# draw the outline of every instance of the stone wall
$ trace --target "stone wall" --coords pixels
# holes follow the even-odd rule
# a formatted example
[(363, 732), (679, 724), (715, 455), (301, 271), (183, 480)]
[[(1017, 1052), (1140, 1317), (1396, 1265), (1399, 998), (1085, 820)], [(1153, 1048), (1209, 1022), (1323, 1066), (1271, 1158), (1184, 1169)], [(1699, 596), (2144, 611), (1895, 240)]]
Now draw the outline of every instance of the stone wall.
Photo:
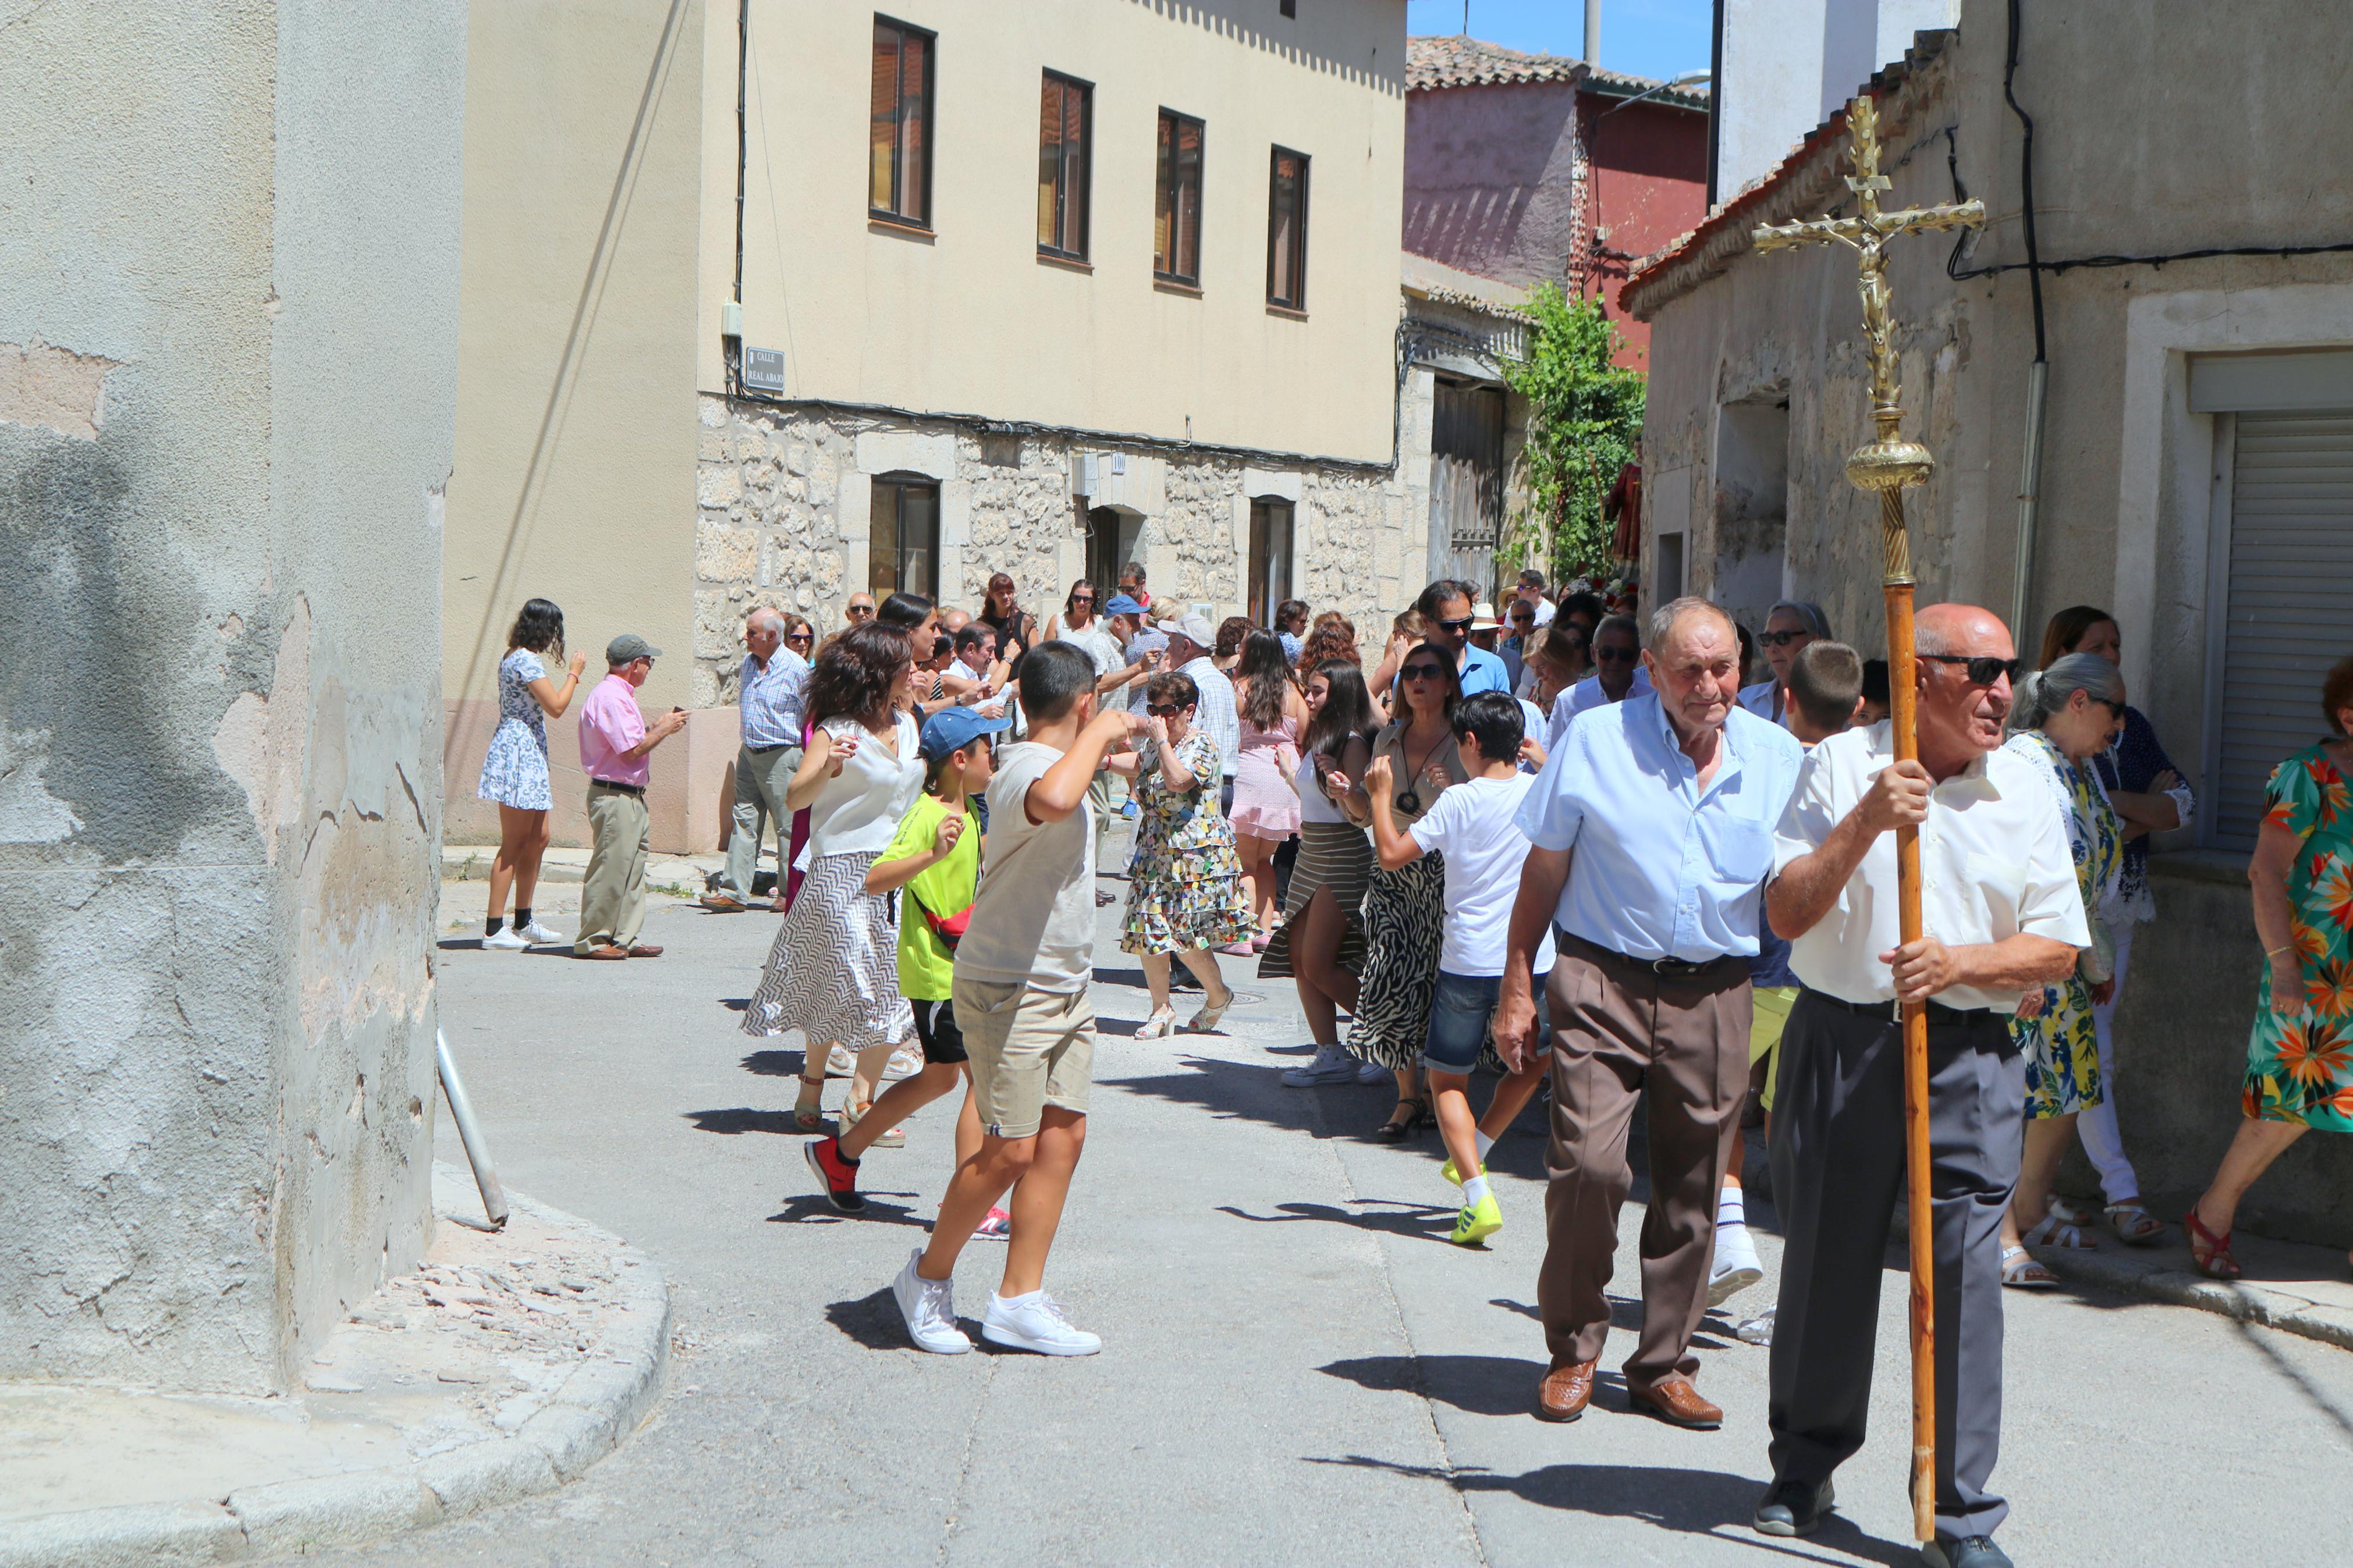
[[(1250, 500), (1273, 496), (1294, 503), (1293, 591), (1317, 609), (1336, 608), (1352, 617), (1368, 647), (1423, 584), (1426, 526), (1406, 485), (1384, 470), (1170, 447), (1096, 444), (1060, 435), (997, 435), (944, 422), (877, 420), (817, 405), (770, 405), (706, 396), (701, 401), (693, 700), (698, 708), (732, 700), (743, 616), (760, 605), (797, 610), (826, 633), (839, 627), (848, 595), (866, 584), (871, 482), (882, 475), (920, 475), (941, 485), (941, 573), (948, 602), (976, 610), (993, 572), (1013, 574), (1024, 606), (1044, 616), (1084, 569), (1089, 508), (1120, 510), (1156, 599), (1212, 605), (1214, 619), (1244, 609)], [(1095, 458), (1092, 495), (1075, 494), (1089, 457)]]

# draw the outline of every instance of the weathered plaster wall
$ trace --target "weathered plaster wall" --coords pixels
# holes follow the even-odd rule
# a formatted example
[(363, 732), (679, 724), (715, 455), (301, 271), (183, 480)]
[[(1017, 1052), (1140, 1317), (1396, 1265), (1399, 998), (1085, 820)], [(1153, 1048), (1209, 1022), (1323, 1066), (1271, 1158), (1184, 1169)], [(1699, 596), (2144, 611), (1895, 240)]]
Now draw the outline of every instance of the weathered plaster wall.
[(1524, 287), (1563, 279), (1577, 240), (1579, 202), (1575, 85), (1565, 81), (1456, 88), (1412, 92), (1406, 102), (1404, 248), (1475, 274)]
[(1134, 552), (1145, 565), (1155, 599), (1212, 604), (1218, 617), (1241, 610), (1250, 500), (1255, 495), (1295, 500), (1293, 592), (1321, 608), (1341, 608), (1365, 632), (1419, 590), (1419, 525), (1409, 529), (1408, 487), (1378, 470), (1244, 462), (1240, 457), (1125, 448), (1125, 473), (1110, 472), (1113, 451), (1059, 437), (993, 437), (944, 424), (872, 420), (822, 408), (779, 406), (702, 399), (702, 521), (697, 553), (694, 700), (699, 707), (733, 700), (743, 616), (759, 604), (797, 609), (826, 633), (842, 626), (841, 605), (868, 580), (869, 503), (877, 476), (915, 474), (941, 484), (941, 571), (947, 602), (977, 609), (990, 574), (1002, 569), (1016, 577), (1023, 605), (1043, 618), (1085, 570), (1084, 501), (1073, 496), (1075, 464), (1086, 452), (1103, 453), (1095, 506), (1114, 506), (1137, 520)]
[(430, 952), (438, 819), (437, 590), (441, 488), (449, 474), (462, 9), (453, 0), (384, 12), (303, 3), (205, 12), (63, 3), (12, 12), (0, 58), (0, 136), (21, 175), (0, 191), (0, 340), (23, 351), (13, 395), (0, 385), (0, 1375), (106, 1379), (256, 1392), (290, 1385), (306, 1343), (423, 1244), (432, 1085)]

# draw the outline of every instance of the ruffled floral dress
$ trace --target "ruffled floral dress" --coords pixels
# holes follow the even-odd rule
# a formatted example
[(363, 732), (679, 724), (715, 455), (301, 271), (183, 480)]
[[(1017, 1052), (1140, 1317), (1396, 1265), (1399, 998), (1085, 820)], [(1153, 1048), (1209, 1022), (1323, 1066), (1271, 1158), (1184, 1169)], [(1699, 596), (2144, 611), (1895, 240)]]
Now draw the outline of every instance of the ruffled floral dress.
[(2269, 965), (2265, 965), (2250, 1045), (2243, 1100), (2245, 1116), (2340, 1132), (2353, 1131), (2353, 794), (2345, 771), (2324, 746), (2316, 746), (2283, 760), (2268, 780), (2264, 825), (2284, 828), (2302, 841), (2290, 877), (2291, 931), (2306, 994), (2303, 1016), (2285, 1019), (2272, 1011)]
[(1194, 777), (1194, 787), (1182, 792), (1170, 788), (1161, 769), (1157, 745), (1146, 743), (1135, 784), (1138, 818), (1130, 897), (1121, 947), (1130, 953), (1170, 954), (1220, 946), (1247, 939), (1254, 930), (1231, 826), (1219, 809), (1222, 759), (1212, 736), (1196, 728), (1172, 746)]
[(524, 810), (551, 810), (553, 804), (543, 710), (528, 688), (547, 674), (542, 659), (529, 648), (510, 649), (498, 668), (501, 720), (488, 746), (478, 788), (478, 798)]
[(2119, 877), (2123, 859), (2122, 827), (2094, 767), (2073, 763), (2039, 730), (2013, 735), (2005, 748), (2034, 763), (2052, 789), (2066, 822), (2082, 900), (2094, 945), (2080, 954), (2076, 969), (2063, 983), (2045, 988), (2042, 1014), (2035, 1019), (2010, 1018), (2010, 1029), (2026, 1061), (2028, 1120), (2044, 1120), (2079, 1112), (2103, 1102), (2105, 1091), (2100, 1071), (2092, 986), (2114, 978), (2114, 945), (2102, 914)]

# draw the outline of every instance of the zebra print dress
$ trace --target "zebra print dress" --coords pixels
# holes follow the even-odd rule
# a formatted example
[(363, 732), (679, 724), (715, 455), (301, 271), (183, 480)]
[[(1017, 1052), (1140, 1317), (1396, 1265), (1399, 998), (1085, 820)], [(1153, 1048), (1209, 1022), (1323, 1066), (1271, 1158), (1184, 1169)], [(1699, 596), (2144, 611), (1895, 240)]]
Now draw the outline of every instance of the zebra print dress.
[(1430, 852), (1394, 871), (1373, 866), (1362, 906), (1366, 946), (1358, 1002), (1346, 1047), (1352, 1053), (1397, 1071), (1417, 1065), (1426, 1042), (1441, 943), (1444, 910), (1443, 857)]

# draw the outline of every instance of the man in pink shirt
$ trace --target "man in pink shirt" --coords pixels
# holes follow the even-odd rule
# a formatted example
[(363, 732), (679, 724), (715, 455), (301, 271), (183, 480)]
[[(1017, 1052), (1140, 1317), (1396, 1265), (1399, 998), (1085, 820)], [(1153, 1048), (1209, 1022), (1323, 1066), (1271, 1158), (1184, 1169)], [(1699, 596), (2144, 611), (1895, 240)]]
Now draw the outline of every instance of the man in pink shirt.
[(591, 854), (585, 879), (575, 956), (600, 960), (659, 956), (660, 946), (637, 942), (646, 910), (644, 878), (649, 841), (649, 817), (645, 798), (651, 749), (685, 726), (686, 712), (674, 708), (648, 726), (635, 699), (660, 652), (634, 633), (615, 637), (607, 647), (608, 674), (589, 695), (579, 714), (579, 756), (589, 781), (587, 808), (592, 837)]

